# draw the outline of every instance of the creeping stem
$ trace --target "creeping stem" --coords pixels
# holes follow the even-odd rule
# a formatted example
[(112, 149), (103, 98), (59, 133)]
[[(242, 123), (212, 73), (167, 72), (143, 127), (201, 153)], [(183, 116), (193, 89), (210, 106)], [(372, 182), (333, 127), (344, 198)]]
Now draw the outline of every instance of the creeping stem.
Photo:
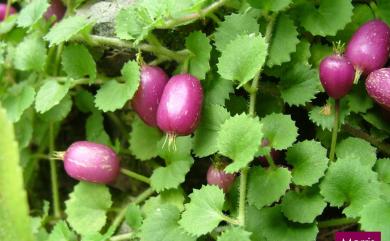
[(340, 111), (340, 102), (337, 98), (337, 100), (335, 100), (335, 116), (333, 130), (332, 134), (331, 147), (329, 157), (330, 161), (332, 162), (334, 161), (335, 151), (337, 140), (338, 131), (339, 127)]
[[(59, 195), (58, 178), (56, 162), (53, 158), (49, 160), (50, 164), (51, 185), (52, 193), (52, 195), (54, 211), (54, 215), (56, 218), (60, 218), (61, 216), (60, 204)], [(50, 122), (49, 127), (49, 151), (50, 153), (54, 153), (55, 147), (54, 140), (55, 142), (54, 131), (54, 124)]]
[(150, 184), (150, 180), (149, 178), (135, 172), (131, 171), (127, 169), (121, 168), (120, 172), (123, 174), (127, 176), (135, 179), (145, 183)]

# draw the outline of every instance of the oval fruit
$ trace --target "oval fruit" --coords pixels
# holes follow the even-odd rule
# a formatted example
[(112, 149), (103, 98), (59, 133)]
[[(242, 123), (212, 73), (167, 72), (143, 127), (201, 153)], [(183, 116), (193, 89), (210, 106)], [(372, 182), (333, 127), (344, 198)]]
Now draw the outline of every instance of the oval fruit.
[(50, 5), (49, 7), (44, 14), (44, 16), (47, 20), (51, 18), (52, 16), (56, 16), (56, 20), (57, 22), (61, 20), (64, 16), (66, 11), (66, 7), (64, 5), (61, 0), (52, 0)]
[(120, 171), (120, 162), (115, 152), (110, 148), (104, 145), (86, 141), (79, 141), (72, 144), (66, 151), (63, 156), (64, 165), (66, 173), (74, 179), (96, 183), (108, 184), (114, 182)]
[(132, 101), (132, 107), (138, 114), (143, 121), (150, 126), (157, 127), (157, 122), (156, 118), (158, 106), (165, 87), (169, 79), (165, 72), (161, 68), (153, 66), (143, 65), (141, 71), (141, 76), (140, 85)]
[[(5, 17), (6, 13), (7, 4), (3, 3), (0, 3), (0, 21), (3, 21)], [(9, 15), (16, 13), (16, 9), (15, 8), (11, 6), (9, 10)]]
[(175, 76), (170, 79), (165, 87), (157, 112), (157, 124), (160, 129), (172, 136), (181, 135), (189, 135), (197, 128), (200, 119), (203, 99), (203, 91), (199, 80), (195, 77), (189, 74), (181, 74)]
[(235, 174), (233, 174), (227, 173), (223, 170), (226, 165), (227, 164), (223, 164), (223, 165), (218, 167), (212, 164), (209, 168), (207, 174), (207, 183), (211, 185), (215, 185), (222, 189), (225, 193), (227, 193), (231, 187), (235, 179)]
[(367, 92), (371, 98), (372, 98), (379, 104), (383, 107), (388, 110), (390, 110), (390, 68), (382, 68), (371, 73), (368, 77), (365, 83)]

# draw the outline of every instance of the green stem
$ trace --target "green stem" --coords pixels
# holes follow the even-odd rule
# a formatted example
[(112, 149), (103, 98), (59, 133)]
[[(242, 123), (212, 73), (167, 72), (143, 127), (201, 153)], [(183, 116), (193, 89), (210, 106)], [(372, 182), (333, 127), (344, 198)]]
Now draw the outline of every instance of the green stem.
[(239, 225), (242, 223), (237, 219), (231, 218), (230, 216), (224, 215), (222, 217), (223, 220), (231, 224), (235, 225)]
[(164, 29), (170, 29), (196, 20), (204, 17), (212, 13), (224, 5), (227, 1), (228, 0), (220, 0), (211, 4), (207, 7), (196, 13), (190, 14), (176, 19), (172, 19), (165, 22), (162, 26), (157, 28)]
[[(54, 215), (57, 219), (61, 217), (61, 213), (59, 196), (58, 177), (57, 170), (56, 161), (52, 159), (50, 159), (50, 169), (51, 181), (52, 195), (54, 211)], [(53, 123), (49, 123), (49, 152), (50, 154), (54, 152), (55, 148), (55, 144), (54, 129)]]
[(275, 168), (276, 166), (271, 154), (269, 152), (266, 156), (266, 160), (267, 160), (271, 168)]
[(329, 156), (330, 162), (333, 162), (334, 160), (336, 146), (337, 142), (337, 138), (339, 127), (340, 109), (340, 100), (336, 99), (338, 100), (335, 100), (335, 116), (333, 130), (332, 134), (331, 147)]
[(8, 18), (12, 2), (12, 0), (7, 0), (6, 10), (4, 18), (3, 22), (4, 21)]
[(246, 197), (247, 185), (248, 167), (246, 167), (241, 170), (240, 177), (239, 196), (239, 205), (238, 216), (237, 218), (241, 226), (245, 227), (245, 222), (246, 202)]
[(142, 182), (149, 184), (150, 184), (150, 179), (147, 177), (137, 173), (129, 170), (127, 169), (121, 168), (121, 173), (125, 175), (135, 179)]
[(110, 241), (115, 241), (130, 240), (134, 237), (134, 233), (132, 232), (130, 233), (126, 233), (117, 235), (110, 238)]
[(334, 219), (318, 222), (318, 227), (321, 228), (327, 228), (331, 227), (344, 225), (356, 223), (357, 221), (356, 219), (348, 218), (338, 218)]
[(56, 52), (54, 63), (53, 70), (53, 74), (56, 76), (60, 75), (59, 74), (60, 69), (60, 65), (61, 57), (64, 45), (63, 44), (63, 43), (59, 45)]

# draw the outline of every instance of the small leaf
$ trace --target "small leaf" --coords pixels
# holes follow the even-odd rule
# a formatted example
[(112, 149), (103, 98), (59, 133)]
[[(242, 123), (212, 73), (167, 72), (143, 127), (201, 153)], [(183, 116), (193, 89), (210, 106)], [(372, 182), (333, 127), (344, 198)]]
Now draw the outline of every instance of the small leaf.
[(97, 110), (95, 106), (94, 105), (94, 97), (91, 93), (87, 91), (82, 89), (83, 90), (78, 91), (76, 95), (75, 96), (75, 104), (80, 111), (84, 113), (93, 112), (94, 112)]
[(71, 16), (61, 20), (61, 21), (56, 24), (50, 29), (49, 33), (44, 36), (45, 40), (50, 42), (50, 47), (54, 45), (57, 45), (63, 42), (65, 42), (69, 40), (77, 34), (91, 25), (91, 22), (84, 17), (76, 15), (77, 16)]
[(342, 29), (350, 22), (353, 12), (352, 13), (353, 7), (351, 0), (320, 0), (319, 7), (315, 6), (312, 2), (304, 4), (303, 9), (297, 10), (306, 13), (299, 15), (301, 19), (301, 23), (304, 28), (314, 35), (326, 36), (328, 35), (332, 36), (336, 35), (337, 31)]
[(361, 225), (362, 230), (367, 231), (372, 231), (381, 232), (381, 240), (390, 240), (390, 231), (388, 227), (390, 226), (390, 202), (382, 200), (374, 200), (369, 203), (363, 208), (359, 222)]
[(175, 206), (168, 204), (164, 204), (147, 216), (143, 223), (141, 227), (141, 231), (140, 236), (142, 241), (170, 241), (174, 240), (187, 241), (195, 241), (197, 238), (191, 236), (184, 231), (178, 224), (180, 216), (180, 212)]
[(251, 241), (250, 237), (251, 233), (247, 231), (240, 227), (231, 227), (222, 233), (217, 239), (217, 241), (239, 241), (237, 240), (244, 241)]
[(289, 188), (291, 181), (291, 175), (290, 171), (286, 168), (279, 167), (275, 168), (270, 168), (266, 169), (261, 167), (252, 167), (249, 174), (248, 185), (248, 200), (249, 204), (253, 205), (260, 209), (265, 206), (268, 206), (277, 201), (282, 197)]
[(62, 62), (63, 68), (69, 77), (76, 79), (83, 78), (87, 76), (93, 80), (96, 78), (96, 65), (94, 60), (92, 56), (84, 45), (69, 45), (64, 48), (62, 56)]
[(220, 77), (214, 76), (210, 76), (213, 78), (207, 78), (204, 82), (203, 80), (204, 94), (204, 103), (214, 104), (224, 106), (225, 104), (225, 100), (229, 99), (229, 94), (234, 92), (233, 86), (233, 82), (229, 80), (224, 79)]
[(21, 10), (18, 17), (17, 21), (17, 25), (20, 27), (28, 27), (36, 23), (43, 15), (46, 11), (49, 6), (47, 0), (35, 0), (33, 1), (32, 1)]
[(390, 24), (390, 2), (386, 0), (377, 0), (377, 9), (376, 7), (377, 13), (378, 13), (380, 18), (384, 20), (387, 24)]
[(369, 166), (363, 166), (358, 159), (357, 161), (354, 155), (342, 158), (338, 158), (336, 162), (331, 164), (325, 176), (320, 185), (320, 192), (326, 201), (330, 203), (331, 206), (340, 207), (344, 205), (348, 206), (342, 211), (348, 217), (355, 218), (359, 216), (362, 209), (368, 202), (378, 197), (379, 195), (379, 184), (376, 180), (376, 175)]
[(28, 208), (27, 195), (24, 189), (23, 176), (22, 169), (19, 164), (19, 154), (18, 145), (15, 139), (13, 124), (8, 119), (5, 110), (0, 106), (0, 131), (1, 135), (0, 142), (0, 188), (1, 192), (0, 199), (0, 235), (2, 240), (7, 241), (13, 241), (17, 240), (30, 241), (34, 240), (32, 233), (31, 224)]
[(320, 215), (323, 211), (326, 206), (326, 202), (324, 201), (322, 196), (318, 192), (317, 188), (311, 188), (313, 189), (308, 189), (301, 192), (290, 191), (283, 197), (281, 205), (281, 209), (284, 215), (291, 221), (302, 223), (313, 223), (316, 217)]
[(218, 67), (218, 73), (224, 78), (230, 80), (238, 81), (240, 87), (246, 83), (254, 77), (258, 71), (260, 71), (264, 64), (267, 53), (267, 45), (264, 38), (259, 35), (241, 35), (228, 43), (219, 60)]
[(233, 160), (233, 163), (227, 166), (225, 169), (226, 172), (231, 173), (236, 172), (247, 165), (254, 157), (261, 143), (263, 136), (262, 129), (262, 125), (257, 118), (253, 118), (245, 114), (240, 114), (242, 115), (237, 115), (226, 120), (222, 125), (218, 134), (217, 141), (219, 153)]
[(130, 150), (138, 159), (143, 160), (148, 160), (157, 156), (159, 152), (159, 148), (158, 144), (162, 137), (162, 133), (156, 128), (151, 127), (145, 124), (140, 118), (136, 117), (132, 123), (132, 128), (129, 139), (129, 146)]
[(315, 97), (315, 94), (319, 92), (319, 86), (320, 82), (319, 80), (317, 71), (305, 65), (296, 64), (288, 71), (282, 76), (280, 84), (281, 94), (282, 97), (285, 102), (290, 105), (294, 105), (298, 106), (303, 105), (308, 102)]
[(66, 208), (67, 220), (71, 227), (77, 232), (82, 235), (88, 235), (93, 234), (99, 232), (101, 228), (105, 225), (106, 221), (106, 211), (110, 208), (112, 204), (111, 197), (109, 190), (106, 186), (102, 185), (84, 182), (79, 182), (74, 188), (73, 192), (70, 194), (70, 198), (65, 202)]
[(295, 184), (305, 186), (310, 186), (318, 182), (319, 180), (324, 174), (328, 166), (327, 150), (322, 146), (319, 142), (306, 140), (306, 141), (301, 142), (294, 145), (288, 149), (286, 157), (287, 162), (293, 166), (292, 175), (292, 180)]
[(390, 158), (385, 158), (383, 159), (378, 159), (375, 166), (375, 170), (378, 174), (378, 179), (386, 183), (390, 184)]
[(104, 128), (104, 120), (103, 115), (99, 112), (96, 111), (91, 115), (88, 118), (86, 124), (86, 137), (88, 141), (90, 141), (110, 146), (111, 144), (110, 138)]
[(72, 100), (69, 94), (67, 94), (60, 102), (60, 103), (54, 106), (48, 111), (47, 111), (43, 114), (40, 115), (40, 118), (45, 121), (50, 122), (57, 122), (62, 120), (66, 118), (70, 112), (72, 108)]
[(129, 204), (129, 205), (127, 208), (125, 218), (127, 224), (133, 229), (138, 229), (141, 227), (143, 219), (141, 210), (139, 206), (135, 204)]
[(204, 105), (202, 112), (202, 118), (198, 127), (194, 135), (194, 149), (195, 155), (199, 157), (203, 157), (211, 155), (218, 151), (217, 142), (218, 134), (220, 130), (221, 126), (230, 116), (226, 109), (221, 106), (217, 105)]
[(255, 18), (249, 14), (232, 14), (225, 17), (225, 20), (220, 24), (215, 33), (215, 44), (217, 49), (221, 52), (223, 52), (228, 44), (239, 36), (241, 35), (258, 34), (260, 27)]
[(362, 139), (353, 137), (350, 137), (343, 140), (339, 143), (338, 144), (336, 148), (336, 154), (338, 158), (345, 158), (349, 156), (350, 155), (354, 155), (356, 160), (357, 159), (361, 161), (359, 162), (363, 165), (369, 165), (367, 166), (372, 167), (374, 166), (377, 159), (376, 154), (376, 148), (372, 146), (371, 145), (370, 143)]
[(43, 71), (46, 61), (47, 57), (45, 44), (41, 37), (37, 35), (30, 35), (25, 38), (17, 47), (15, 52), (14, 61), (15, 68), (19, 70), (26, 71), (31, 70), (39, 72)]
[(28, 85), (24, 84), (18, 84), (8, 89), (8, 92), (4, 99), (1, 101), (3, 106), (7, 111), (8, 118), (13, 122), (17, 122), (21, 117), (23, 114), (23, 112), (33, 104), (35, 96), (35, 92), (34, 88)]
[(252, 7), (262, 9), (266, 11), (270, 11), (277, 12), (282, 10), (288, 7), (288, 5), (293, 1), (291, 0), (260, 0), (262, 1), (256, 0), (248, 0), (248, 2)]
[(186, 174), (188, 173), (194, 161), (191, 157), (183, 160), (177, 160), (165, 167), (160, 167), (154, 170), (152, 176), (150, 177), (151, 183), (152, 188), (158, 192), (172, 188), (177, 188), (185, 179)]
[(71, 231), (66, 223), (67, 222), (60, 220), (62, 221), (57, 222), (49, 236), (48, 241), (75, 241), (77, 240), (77, 236)]
[(197, 31), (190, 34), (186, 39), (186, 47), (192, 54), (189, 60), (189, 73), (201, 80), (205, 78), (206, 74), (210, 69), (209, 61), (210, 59), (210, 54), (212, 47), (209, 42), (209, 40), (205, 34), (201, 32)]
[(280, 205), (272, 207), (267, 207), (261, 210), (258, 218), (261, 220), (259, 223), (258, 229), (262, 230), (262, 232), (267, 241), (290, 241), (294, 240), (305, 241), (311, 241), (316, 240), (316, 238), (318, 231), (317, 225), (315, 223), (309, 224), (304, 224), (294, 223), (287, 220), (282, 214)]
[(286, 149), (292, 145), (295, 142), (298, 135), (298, 128), (296, 127), (294, 122), (289, 115), (277, 114), (274, 113), (267, 116), (260, 120), (263, 125), (262, 129), (264, 134), (264, 138), (266, 138), (269, 142), (269, 146), (277, 150), (281, 150)]
[[(314, 122), (317, 126), (321, 127), (324, 130), (331, 130), (333, 129), (335, 114), (335, 103), (333, 99), (329, 98), (326, 105), (322, 107), (315, 106), (311, 111), (310, 109), (309, 116), (310, 120)], [(344, 124), (346, 117), (350, 115), (350, 110), (348, 107), (347, 101), (344, 100), (346, 99), (341, 99), (340, 102), (340, 115), (339, 120), (340, 124)]]
[[(280, 65), (285, 62), (287, 62), (291, 59), (290, 54), (296, 51), (296, 47), (299, 42), (298, 35), (294, 22), (290, 19), (288, 15), (283, 14), (279, 16), (275, 24), (275, 29), (272, 38), (271, 44), (269, 48), (269, 55), (267, 61), (267, 66), (271, 67), (275, 65)], [(283, 46), (283, 48), (280, 47)]]
[(57, 82), (53, 80), (49, 80), (43, 84), (39, 90), (36, 97), (35, 104), (35, 108), (38, 112), (43, 113), (49, 110), (54, 106), (60, 103), (60, 102), (65, 96), (69, 90), (70, 86), (69, 82), (68, 82), (64, 84), (60, 84)]
[(176, 145), (176, 149), (172, 151), (172, 148), (169, 148), (168, 145), (163, 145), (166, 137), (163, 137), (160, 141), (158, 145), (159, 154), (158, 155), (167, 162), (170, 163), (176, 161), (188, 160), (191, 156), (192, 144), (192, 140), (191, 136), (184, 136), (180, 137), (176, 137), (175, 143)]
[(208, 186), (203, 186), (198, 190), (193, 188), (193, 192), (189, 196), (191, 201), (185, 205), (185, 210), (182, 215), (182, 218), (179, 222), (180, 226), (184, 228), (185, 231), (198, 237), (211, 231), (225, 218), (222, 212), (224, 203), (224, 195), (223, 191), (216, 186)]
[(356, 113), (363, 113), (368, 112), (366, 111), (374, 106), (373, 101), (366, 93), (365, 87), (363, 82), (358, 83), (360, 84), (354, 85), (354, 86), (352, 90), (345, 98), (347, 100), (349, 108), (350, 111)]

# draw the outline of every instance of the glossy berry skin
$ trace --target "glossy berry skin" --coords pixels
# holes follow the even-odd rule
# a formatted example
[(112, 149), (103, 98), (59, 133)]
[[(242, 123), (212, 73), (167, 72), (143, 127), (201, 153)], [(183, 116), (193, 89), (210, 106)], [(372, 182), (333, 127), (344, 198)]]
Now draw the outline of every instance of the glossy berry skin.
[(387, 24), (380, 20), (373, 20), (368, 22), (363, 25), (355, 32), (347, 46), (346, 50), (345, 55), (352, 63), (355, 67), (367, 75), (371, 72), (384, 66), (387, 61), (389, 55), (390, 47), (390, 29)]
[(371, 73), (366, 80), (365, 84), (368, 95), (372, 98), (379, 104), (383, 107), (388, 110), (390, 110), (390, 68), (382, 68)]
[(211, 185), (215, 185), (222, 189), (226, 194), (230, 189), (235, 179), (235, 174), (233, 174), (227, 173), (223, 171), (224, 165), (222, 168), (218, 168), (213, 165), (211, 165), (208, 170), (207, 175), (207, 183)]
[[(3, 3), (0, 3), (0, 21), (3, 21), (5, 17), (6, 13), (7, 4)], [(11, 6), (9, 10), (9, 15), (13, 15), (12, 14), (16, 13), (16, 9), (15, 8)]]
[(49, 20), (52, 16), (56, 16), (56, 20), (57, 22), (61, 20), (64, 16), (66, 11), (66, 7), (64, 5), (61, 0), (52, 0), (52, 1), (49, 7), (45, 13), (44, 14), (45, 19)]
[(77, 180), (104, 184), (108, 184), (115, 181), (120, 171), (120, 162), (115, 152), (110, 148), (104, 145), (86, 141), (79, 141), (72, 144), (66, 151), (63, 158), (65, 170), (68, 175)]
[(132, 101), (132, 107), (138, 114), (143, 121), (150, 126), (157, 127), (157, 118), (156, 118), (158, 106), (165, 87), (169, 79), (165, 72), (161, 68), (153, 66), (143, 65), (141, 71), (141, 78), (140, 85)]
[(355, 75), (355, 71), (353, 66), (351, 62), (344, 57), (339, 55), (332, 55), (323, 59), (320, 64), (319, 70), (320, 80), (322, 85), (329, 96), (335, 99), (339, 99), (344, 96), (350, 91), (353, 86), (354, 79)]
[(189, 74), (180, 74), (171, 78), (165, 87), (157, 112), (157, 123), (159, 128), (165, 132), (172, 135), (180, 135), (182, 136), (191, 134), (197, 127), (200, 121), (203, 98), (203, 91), (199, 80), (195, 77)]

